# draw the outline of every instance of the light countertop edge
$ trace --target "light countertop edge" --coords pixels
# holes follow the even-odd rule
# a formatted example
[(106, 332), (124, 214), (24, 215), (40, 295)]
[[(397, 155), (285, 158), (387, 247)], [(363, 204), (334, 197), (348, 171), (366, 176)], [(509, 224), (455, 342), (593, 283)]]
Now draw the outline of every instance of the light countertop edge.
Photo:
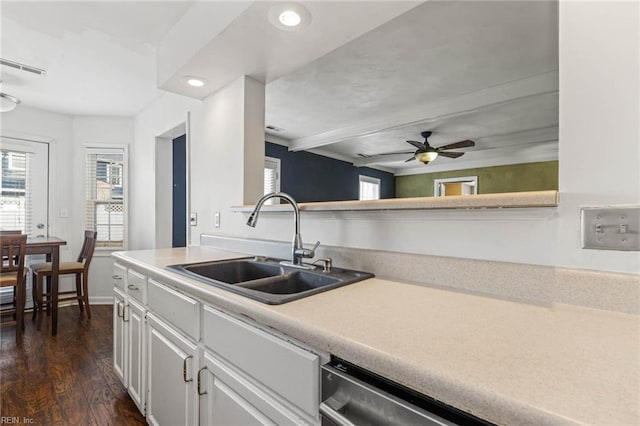
[[(299, 203), (300, 210), (308, 212), (317, 211), (321, 212), (334, 211), (371, 211), (404, 210), (453, 209), (477, 209), (496, 208), (557, 207), (559, 200), (558, 191), (549, 190), (547, 191), (536, 191), (511, 193), (481, 194), (470, 196), (424, 197), (398, 198), (363, 201), (359, 200)], [(278, 212), (292, 210), (288, 204), (263, 205), (262, 212)], [(253, 209), (254, 205), (232, 206), (230, 211), (250, 213)]]

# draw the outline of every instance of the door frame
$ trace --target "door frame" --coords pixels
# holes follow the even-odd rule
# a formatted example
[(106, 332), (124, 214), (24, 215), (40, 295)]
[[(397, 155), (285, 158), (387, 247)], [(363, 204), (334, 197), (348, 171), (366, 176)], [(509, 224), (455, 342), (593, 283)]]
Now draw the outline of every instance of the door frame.
[[(191, 142), (190, 129), (190, 113), (187, 113), (184, 121), (172, 127), (168, 130), (155, 136), (155, 140), (153, 152), (155, 192), (155, 203), (154, 248), (171, 248), (171, 227), (159, 226), (159, 223), (167, 223), (166, 217), (164, 221), (159, 221), (159, 214), (165, 208), (170, 210), (172, 203), (166, 203), (167, 200), (159, 200), (158, 193), (172, 193), (172, 186), (166, 181), (159, 180), (158, 170), (163, 168), (167, 170), (172, 168), (171, 157), (166, 155), (166, 150), (168, 150), (174, 138), (184, 135), (186, 135), (186, 215), (187, 219), (186, 224), (186, 246), (192, 245), (191, 225), (189, 220), (191, 208), (191, 175), (190, 146)], [(163, 154), (158, 155), (161, 149)], [(162, 202), (162, 207), (158, 204)]]
[(57, 224), (55, 220), (54, 207), (55, 197), (52, 197), (52, 188), (56, 187), (55, 175), (54, 173), (56, 162), (56, 142), (55, 138), (48, 137), (20, 132), (3, 130), (0, 134), (0, 137), (14, 140), (18, 142), (41, 143), (47, 146), (48, 163), (47, 184), (46, 194), (47, 196), (47, 210), (46, 214), (47, 226), (47, 236), (54, 235), (57, 228)]

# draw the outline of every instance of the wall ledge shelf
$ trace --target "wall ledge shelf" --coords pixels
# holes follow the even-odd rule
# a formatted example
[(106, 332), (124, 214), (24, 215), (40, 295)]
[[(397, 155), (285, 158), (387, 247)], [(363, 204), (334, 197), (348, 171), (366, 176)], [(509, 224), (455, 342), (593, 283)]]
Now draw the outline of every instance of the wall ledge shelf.
[[(468, 209), (491, 209), (537, 207), (557, 207), (559, 200), (559, 192), (554, 190), (540, 191), (494, 194), (483, 194), (463, 196), (434, 197), (401, 198), (365, 201), (339, 201), (304, 203), (299, 204), (300, 210), (309, 212), (318, 211), (322, 212), (335, 211), (375, 211), (408, 210)], [(291, 207), (287, 204), (280, 204), (263, 206), (262, 212), (275, 212), (290, 211)], [(254, 205), (245, 205), (243, 206), (231, 206), (231, 212), (250, 213), (253, 209)]]

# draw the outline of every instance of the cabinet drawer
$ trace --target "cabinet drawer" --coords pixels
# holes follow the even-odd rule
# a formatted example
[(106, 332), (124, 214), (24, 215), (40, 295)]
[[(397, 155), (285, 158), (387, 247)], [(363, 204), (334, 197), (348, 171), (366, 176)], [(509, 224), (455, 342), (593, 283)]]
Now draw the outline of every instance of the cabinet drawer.
[(150, 278), (147, 285), (147, 305), (150, 311), (159, 315), (169, 322), (172, 325), (197, 341), (199, 340), (199, 303), (195, 300), (180, 293)]
[(314, 418), (318, 417), (320, 364), (318, 356), (217, 310), (205, 305), (203, 312), (203, 342), (216, 354), (283, 398)]
[(126, 290), (127, 268), (115, 262), (113, 268), (112, 280), (114, 287), (121, 288), (119, 289)]
[(129, 269), (127, 273), (127, 292), (128, 294), (144, 304), (146, 303), (147, 283), (147, 277), (133, 270)]

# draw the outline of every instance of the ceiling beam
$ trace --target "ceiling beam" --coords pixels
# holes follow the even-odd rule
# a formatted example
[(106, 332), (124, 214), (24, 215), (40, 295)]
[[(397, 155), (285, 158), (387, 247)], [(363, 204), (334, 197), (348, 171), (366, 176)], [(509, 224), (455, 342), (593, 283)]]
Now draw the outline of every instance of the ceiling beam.
[(405, 110), (381, 117), (370, 117), (366, 120), (347, 127), (292, 140), (290, 150), (295, 151), (311, 149), (339, 142), (343, 142), (358, 136), (363, 136), (425, 122), (433, 121), (471, 113), (477, 110), (531, 97), (558, 92), (558, 70), (491, 87), (477, 91), (453, 97), (414, 105)]

